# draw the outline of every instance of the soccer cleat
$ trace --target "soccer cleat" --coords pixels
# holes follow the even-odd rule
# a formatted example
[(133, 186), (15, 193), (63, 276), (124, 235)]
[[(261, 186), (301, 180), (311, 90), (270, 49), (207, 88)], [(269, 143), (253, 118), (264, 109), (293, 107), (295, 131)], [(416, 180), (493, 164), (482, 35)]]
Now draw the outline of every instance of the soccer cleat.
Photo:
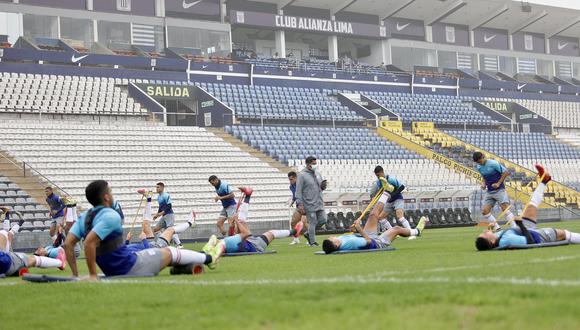
[(243, 193), (244, 193), (245, 196), (250, 197), (252, 195), (253, 191), (253, 189), (248, 187), (240, 187), (239, 190)]
[(209, 254), (209, 251), (214, 248), (218, 241), (216, 235), (211, 235), (208, 241), (201, 250), (207, 254)]
[(538, 172), (538, 174), (540, 177), (540, 179), (543, 175), (542, 183), (547, 184), (550, 180), (551, 182), (551, 175), (547, 172), (543, 166), (539, 164), (535, 164), (535, 167)]
[(308, 233), (309, 232), (305, 232), (303, 236), (307, 239), (307, 240), (306, 244), (309, 245), (310, 245), (311, 241), (310, 243), (310, 237)]
[(212, 262), (208, 265), (207, 265), (209, 269), (213, 269), (212, 270), (216, 268), (220, 258), (225, 252), (225, 244), (223, 240), (220, 240), (209, 252), (208, 254), (212, 257)]
[(409, 235), (408, 240), (414, 240), (418, 237), (416, 236), (410, 236)]
[(181, 244), (180, 244), (175, 247), (178, 249), (182, 249), (185, 247)]
[(66, 267), (66, 255), (64, 249), (60, 248), (59, 247), (59, 251), (57, 256), (56, 259), (60, 260), (62, 263), (63, 264), (59, 267), (58, 268), (59, 270), (64, 271)]
[(428, 219), (424, 216), (422, 217), (421, 217), (419, 222), (416, 227), (417, 231), (418, 229), (418, 235), (416, 236), (421, 236), (425, 226), (426, 222), (428, 222)]
[(314, 243), (310, 243), (309, 246), (313, 247), (317, 247), (320, 245), (316, 242), (312, 242)]
[(293, 238), (292, 243), (291, 241), (290, 245), (295, 245), (300, 243), (300, 240), (297, 238)]
[(303, 229), (304, 225), (302, 221), (300, 221), (295, 225), (294, 230), (296, 230), (296, 234), (293, 235), (294, 238), (298, 238), (300, 235)]
[(137, 190), (137, 193), (144, 195), (147, 193), (147, 190), (143, 188), (141, 188)]
[(191, 210), (188, 221), (187, 221), (191, 228), (195, 228), (196, 226), (196, 214), (194, 210)]

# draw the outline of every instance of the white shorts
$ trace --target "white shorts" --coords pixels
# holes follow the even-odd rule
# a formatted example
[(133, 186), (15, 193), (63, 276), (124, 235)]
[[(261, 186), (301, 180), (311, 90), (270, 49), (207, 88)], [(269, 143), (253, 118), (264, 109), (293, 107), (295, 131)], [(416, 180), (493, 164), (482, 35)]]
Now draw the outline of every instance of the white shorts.
[(72, 223), (76, 222), (78, 218), (77, 213), (76, 206), (72, 207), (67, 207), (65, 213), (65, 219), (66, 223)]
[(386, 191), (382, 193), (379, 199), (379, 202), (384, 204), (386, 205), (391, 196), (388, 192), (386, 192)]

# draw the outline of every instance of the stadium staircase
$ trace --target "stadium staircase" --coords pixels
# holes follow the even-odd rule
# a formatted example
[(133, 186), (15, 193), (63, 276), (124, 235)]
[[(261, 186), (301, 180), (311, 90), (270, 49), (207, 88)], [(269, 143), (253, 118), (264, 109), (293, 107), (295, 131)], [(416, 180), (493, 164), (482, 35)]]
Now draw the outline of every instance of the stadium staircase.
[(205, 128), (216, 136), (245, 152), (251, 156), (257, 158), (261, 161), (278, 170), (283, 173), (288, 173), (295, 170), (290, 167), (284, 165), (284, 164), (254, 148), (228, 133), (221, 128)]
[[(411, 131), (403, 129), (400, 122), (387, 122), (383, 121), (378, 129), (379, 135), (440, 163), (454, 171), (463, 175), (476, 183), (481, 183), (481, 176), (474, 168), (471, 158), (473, 151), (482, 151), (491, 159), (495, 159), (507, 168), (510, 172), (511, 176), (506, 185), (507, 191), (511, 199), (527, 203), (533, 190), (537, 185), (534, 172), (486, 151), (469, 144), (435, 129), (432, 123), (413, 123)], [(551, 208), (562, 206), (578, 208), (580, 199), (577, 191), (556, 182), (548, 187), (545, 201), (540, 207), (545, 208)]]
[(25, 191), (31, 197), (35, 199), (37, 203), (41, 205), (45, 204), (45, 199), (44, 188), (48, 185), (52, 185), (43, 179), (32, 170), (26, 163), (20, 162), (5, 152), (0, 151), (0, 175), (5, 177), (18, 186), (21, 190)]

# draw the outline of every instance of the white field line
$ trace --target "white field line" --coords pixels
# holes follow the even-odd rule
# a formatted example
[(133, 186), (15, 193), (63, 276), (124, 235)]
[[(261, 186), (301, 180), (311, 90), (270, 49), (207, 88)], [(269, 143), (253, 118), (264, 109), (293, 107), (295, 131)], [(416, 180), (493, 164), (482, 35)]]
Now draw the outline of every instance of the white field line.
[[(413, 284), (459, 283), (470, 284), (503, 284), (533, 286), (562, 286), (573, 287), (580, 286), (580, 279), (567, 280), (536, 278), (528, 277), (524, 278), (506, 277), (449, 277), (427, 276), (416, 276), (425, 273), (442, 273), (460, 270), (510, 266), (567, 261), (580, 258), (579, 256), (564, 256), (542, 259), (534, 259), (524, 262), (502, 262), (489, 265), (473, 265), (446, 267), (439, 267), (420, 270), (380, 272), (374, 274), (323, 278), (266, 279), (234, 280), (210, 280), (184, 279), (168, 279), (141, 278), (110, 280), (103, 280), (94, 283), (117, 284), (157, 284), (203, 286), (230, 286), (253, 285), (286, 285), (325, 284), (347, 283), (352, 284), (392, 283)], [(8, 286), (15, 285), (22, 282), (0, 282), (0, 286)], [(395, 277), (414, 275), (417, 277)]]

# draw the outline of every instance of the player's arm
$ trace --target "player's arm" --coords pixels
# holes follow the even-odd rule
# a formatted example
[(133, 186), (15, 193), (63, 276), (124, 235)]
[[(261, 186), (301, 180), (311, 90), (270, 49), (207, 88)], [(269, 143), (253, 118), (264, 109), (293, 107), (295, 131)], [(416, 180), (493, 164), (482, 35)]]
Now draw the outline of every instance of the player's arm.
[(74, 248), (75, 246), (79, 241), (79, 240), (76, 235), (71, 232), (69, 232), (66, 238), (64, 246), (67, 261), (71, 270), (73, 277), (78, 277), (78, 270), (76, 260), (76, 256), (74, 252)]
[(224, 196), (219, 196), (219, 194), (216, 198), (219, 200), (235, 199), (235, 195), (233, 191), (228, 194)]
[(354, 229), (364, 238), (367, 244), (371, 244), (372, 240), (368, 235), (362, 228), (360, 225), (360, 222), (356, 222), (356, 220), (353, 224)]
[(101, 241), (97, 234), (92, 230), (87, 236), (84, 241), (85, 251), (85, 256), (87, 265), (89, 272), (89, 277), (96, 279), (97, 277), (96, 253), (96, 249), (98, 245), (99, 245)]
[(303, 182), (303, 176), (299, 175), (298, 175), (296, 183), (296, 194), (295, 192), (296, 203), (298, 206), (300, 211), (304, 213), (303, 193), (303, 191), (302, 193), (304, 183)]
[(535, 241), (532, 236), (528, 229), (525, 226), (521, 220), (514, 220), (517, 226), (519, 227), (526, 239), (527, 244), (534, 244), (535, 242)]

